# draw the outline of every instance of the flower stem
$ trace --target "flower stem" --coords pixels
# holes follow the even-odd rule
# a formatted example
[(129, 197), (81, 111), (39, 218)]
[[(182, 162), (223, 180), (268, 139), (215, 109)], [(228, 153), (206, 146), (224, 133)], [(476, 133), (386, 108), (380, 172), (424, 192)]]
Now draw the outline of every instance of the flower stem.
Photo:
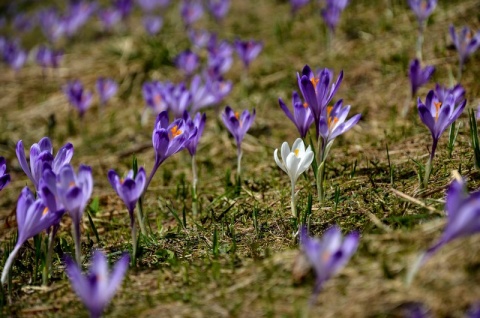
[(240, 147), (237, 150), (237, 178), (241, 179), (241, 161), (243, 153)]
[(198, 180), (197, 171), (196, 159), (195, 155), (192, 155), (192, 172), (193, 176), (192, 185), (192, 208), (193, 216), (196, 217), (198, 213), (197, 200), (197, 184)]
[(463, 67), (463, 61), (460, 59), (458, 71), (457, 76), (457, 83), (460, 83), (462, 77)]
[(423, 181), (423, 188), (427, 188), (431, 172), (433, 159), (435, 155), (436, 145), (437, 147), (437, 141), (434, 140), (432, 147), (432, 148), (429, 159), (425, 167), (425, 175)]
[(51, 230), (49, 234), (48, 241), (47, 252), (45, 264), (43, 274), (43, 284), (45, 287), (48, 283), (48, 278), (50, 274), (50, 270), (52, 259), (53, 250), (54, 242), (55, 235), (58, 228), (58, 226), (54, 225)]
[(81, 254), (80, 235), (80, 226), (79, 222), (72, 221), (72, 236), (74, 240), (75, 247), (75, 251), (76, 261), (79, 267), (80, 265), (81, 267)]
[(416, 56), (420, 62), (421, 60), (422, 62), (422, 49), (424, 40), (424, 36), (425, 22), (421, 22), (419, 26), (419, 32), (417, 40), (416, 52)]
[(136, 266), (137, 247), (137, 232), (135, 224), (133, 223), (131, 226), (132, 244), (132, 266)]
[(319, 166), (317, 172), (317, 187), (318, 199), (320, 204), (323, 204), (324, 198), (324, 190), (323, 186), (325, 165), (325, 161), (322, 161)]
[(291, 185), (291, 209), (293, 217), (297, 218), (296, 204), (295, 193), (295, 184), (292, 180)]
[(16, 256), (22, 244), (18, 244), (20, 243), (18, 241), (14, 248), (11, 252), (4, 266), (2, 273), (1, 279), (1, 283), (3, 284), (5, 283), (9, 273), (11, 266), (12, 266)]

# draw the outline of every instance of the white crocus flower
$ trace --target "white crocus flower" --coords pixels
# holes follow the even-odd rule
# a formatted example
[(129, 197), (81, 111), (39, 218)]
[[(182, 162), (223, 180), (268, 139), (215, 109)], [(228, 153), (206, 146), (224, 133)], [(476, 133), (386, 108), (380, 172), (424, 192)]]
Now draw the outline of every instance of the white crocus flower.
[(287, 173), (290, 178), (292, 191), (291, 206), (293, 216), (297, 218), (295, 198), (295, 185), (299, 176), (309, 168), (314, 158), (314, 154), (309, 145), (306, 150), (302, 139), (298, 138), (293, 144), (291, 150), (287, 142), (284, 142), (281, 147), (281, 161), (278, 157), (278, 149), (275, 149), (274, 156), (275, 161), (280, 168)]

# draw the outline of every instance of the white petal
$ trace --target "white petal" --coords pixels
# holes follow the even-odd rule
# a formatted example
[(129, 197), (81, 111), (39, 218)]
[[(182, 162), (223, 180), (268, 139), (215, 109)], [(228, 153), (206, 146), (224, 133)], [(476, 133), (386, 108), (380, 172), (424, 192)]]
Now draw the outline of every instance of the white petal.
[(297, 138), (294, 142), (292, 146), (292, 152), (296, 152), (294, 151), (298, 149), (298, 152), (297, 157), (301, 157), (303, 155), (305, 148), (304, 144), (301, 138)]
[(296, 183), (298, 176), (297, 172), (298, 168), (298, 165), (300, 161), (300, 158), (297, 158), (294, 153), (290, 153), (287, 158), (286, 167), (291, 180), (294, 183)]
[(299, 162), (298, 173), (299, 175), (306, 171), (310, 166), (314, 158), (313, 153), (314, 152), (307, 152), (309, 153), (305, 153), (305, 154), (301, 159), (300, 164)]
[(286, 159), (290, 152), (290, 150), (289, 146), (287, 142), (283, 142), (281, 148), (281, 154), (282, 160), (285, 164), (286, 163)]
[(275, 149), (274, 154), (274, 159), (276, 163), (284, 172), (288, 173), (283, 162), (280, 161), (278, 157), (278, 149)]

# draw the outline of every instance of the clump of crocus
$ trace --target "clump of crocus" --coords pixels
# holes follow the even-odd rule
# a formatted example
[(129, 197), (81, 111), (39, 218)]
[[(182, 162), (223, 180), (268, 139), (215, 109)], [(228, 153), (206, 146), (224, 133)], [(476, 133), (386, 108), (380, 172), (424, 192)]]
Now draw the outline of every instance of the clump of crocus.
[(291, 184), (291, 209), (293, 217), (297, 218), (295, 189), (295, 185), (299, 176), (309, 168), (312, 163), (314, 158), (314, 154), (309, 145), (306, 150), (302, 139), (298, 138), (293, 144), (291, 150), (287, 142), (284, 142), (281, 147), (281, 161), (278, 157), (278, 149), (275, 149), (274, 154), (274, 159), (276, 163), (283, 171), (287, 173), (290, 178)]
[(209, 72), (217, 75), (221, 75), (225, 73), (230, 69), (233, 62), (233, 49), (230, 43), (224, 40), (222, 41), (217, 41), (217, 37), (213, 34), (210, 38), (207, 49), (208, 49), (208, 59), (207, 63)]
[(442, 247), (453, 240), (458, 238), (470, 236), (480, 232), (480, 192), (478, 191), (468, 194), (466, 189), (465, 182), (461, 177), (457, 177), (450, 185), (447, 190), (445, 204), (445, 211), (447, 218), (447, 223), (441, 238), (421, 255), (413, 266), (407, 278), (407, 282), (411, 282), (415, 274), (422, 265), (435, 253)]
[(294, 123), (298, 130), (301, 138), (305, 138), (311, 126), (314, 121), (314, 118), (311, 110), (307, 103), (303, 103), (296, 91), (295, 90), (292, 94), (293, 115), (290, 111), (281, 98), (279, 98), (279, 102), (280, 106), (288, 118)]
[(439, 139), (441, 135), (462, 113), (466, 104), (466, 99), (456, 104), (457, 98), (452, 94), (448, 95), (441, 101), (432, 89), (427, 95), (424, 105), (419, 97), (418, 100), (418, 111), (420, 118), (430, 131), (432, 136), (432, 145), (429, 159), (425, 167), (425, 174), (422, 185), (423, 187), (427, 187), (431, 171), (433, 160)]
[(10, 181), (10, 175), (7, 173), (5, 173), (6, 169), (6, 161), (4, 157), (2, 156), (0, 156), (0, 190), (2, 190)]
[(237, 178), (239, 182), (241, 178), (241, 160), (243, 152), (242, 151), (241, 144), (244, 138), (246, 133), (249, 129), (253, 122), (256, 116), (255, 108), (251, 114), (248, 110), (244, 110), (241, 114), (232, 110), (230, 106), (226, 106), (225, 110), (222, 114), (222, 119), (226, 127), (234, 137), (236, 142), (237, 148)]
[(60, 170), (57, 176), (57, 193), (59, 200), (67, 211), (72, 219), (72, 235), (74, 240), (75, 246), (76, 261), (80, 266), (81, 262), (80, 228), (80, 225), (87, 203), (91, 196), (93, 188), (93, 181), (91, 167), (83, 165), (81, 165), (76, 175), (72, 166), (68, 164), (63, 166)]
[(473, 54), (480, 46), (480, 31), (476, 32), (475, 34), (466, 26), (457, 34), (453, 25), (451, 25), (449, 29), (451, 37), (459, 56), (459, 63), (458, 76), (457, 81), (460, 82), (462, 75), (463, 67), (469, 56)]
[(33, 194), (26, 186), (22, 191), (18, 200), (16, 211), (16, 217), (18, 229), (18, 236), (16, 245), (10, 254), (4, 266), (1, 279), (1, 284), (5, 283), (10, 269), (17, 254), (24, 242), (30, 238), (49, 228), (53, 225), (59, 222), (65, 210), (57, 210), (56, 205), (55, 195), (47, 189), (43, 189), (42, 198), (36, 199)]
[(157, 116), (153, 131), (152, 138), (153, 147), (155, 151), (155, 162), (151, 172), (147, 180), (144, 191), (146, 192), (151, 181), (157, 170), (164, 161), (171, 156), (184, 149), (197, 134), (197, 128), (192, 129), (188, 126), (183, 118), (177, 118), (171, 123), (169, 123), (168, 111), (163, 111)]
[(196, 71), (200, 64), (200, 60), (199, 56), (195, 53), (188, 49), (179, 54), (175, 59), (175, 63), (178, 69), (182, 70), (187, 76), (190, 76)]
[(118, 84), (113, 80), (114, 79), (101, 77), (97, 79), (96, 84), (96, 89), (98, 94), (99, 94), (101, 106), (105, 106), (109, 99), (110, 99), (115, 95), (118, 89)]
[(81, 266), (77, 264), (71, 259), (67, 257), (65, 262), (67, 275), (75, 292), (84, 304), (90, 313), (90, 317), (95, 318), (100, 318), (104, 310), (110, 302), (123, 279), (128, 268), (129, 260), (128, 254), (124, 254), (116, 263), (111, 273), (108, 272), (108, 263), (104, 253), (100, 251), (95, 251), (88, 275), (82, 275)]
[(437, 0), (408, 0), (408, 4), (416, 16), (419, 24), (419, 32), (417, 40), (417, 44), (416, 55), (418, 59), (422, 60), (422, 49), (424, 36), (424, 32), (426, 24), (427, 18), (431, 15), (437, 4)]
[(296, 14), (301, 8), (308, 4), (310, 0), (290, 0), (291, 11), (292, 15)]
[(114, 28), (116, 24), (118, 24), (121, 19), (121, 14), (119, 10), (113, 7), (112, 7), (104, 9), (100, 10), (99, 9), (98, 16), (102, 24), (105, 31), (109, 31), (113, 29)]
[(78, 110), (81, 118), (82, 118), (85, 112), (91, 105), (93, 95), (91, 92), (84, 90), (83, 84), (78, 80), (74, 80), (76, 81), (71, 81), (66, 84), (63, 88), (63, 90), (70, 104)]
[(198, 211), (197, 206), (197, 185), (198, 179), (196, 159), (196, 153), (199, 142), (204, 130), (205, 126), (206, 118), (206, 114), (196, 113), (195, 117), (191, 118), (189, 114), (185, 110), (183, 118), (186, 124), (189, 128), (189, 130), (197, 130), (196, 136), (188, 143), (187, 148), (192, 158), (192, 172), (193, 176), (192, 189), (192, 206), (193, 214), (196, 215)]
[(46, 68), (57, 68), (59, 65), (63, 57), (63, 51), (51, 49), (44, 45), (41, 45), (38, 49), (36, 55), (36, 62), (42, 67), (44, 72)]
[[(127, 208), (130, 218), (130, 223), (132, 238), (132, 244), (134, 264), (135, 265), (137, 241), (137, 234), (135, 224), (134, 211), (137, 203), (143, 193), (146, 181), (146, 174), (144, 169), (142, 166), (135, 175), (133, 170), (129, 171), (126, 177), (120, 178), (114, 170), (110, 170), (108, 173), (108, 179), (113, 188), (125, 204)], [(146, 230), (141, 216), (139, 210), (137, 211), (142, 234), (146, 235)]]
[(147, 33), (151, 36), (156, 35), (161, 29), (163, 25), (163, 21), (162, 17), (158, 16), (147, 16), (143, 18), (142, 22), (145, 29)]
[(422, 70), (419, 59), (415, 59), (410, 62), (408, 75), (411, 83), (411, 94), (412, 98), (416, 96), (418, 89), (429, 81), (435, 71), (435, 66), (426, 66)]
[(151, 12), (155, 10), (160, 9), (167, 7), (170, 3), (170, 0), (138, 0), (137, 3), (144, 12)]
[(348, 4), (349, 0), (327, 0), (325, 7), (321, 10), (321, 14), (324, 21), (327, 26), (328, 30), (328, 41), (327, 46), (330, 50), (333, 36), (335, 29), (338, 24), (341, 14)]
[(356, 252), (359, 242), (359, 234), (355, 232), (349, 234), (342, 240), (341, 230), (336, 226), (329, 228), (324, 234), (321, 240), (315, 238), (309, 237), (306, 227), (302, 226), (300, 229), (300, 246), (306, 257), (313, 268), (316, 275), (315, 283), (310, 303), (312, 306), (316, 301), (317, 297), (323, 287), (324, 283), (345, 266), (351, 257)]
[(236, 39), (234, 43), (236, 51), (243, 63), (246, 69), (248, 69), (252, 61), (259, 55), (263, 48), (263, 43), (258, 41), (252, 40), (248, 40), (244, 41)]
[(18, 72), (22, 68), (25, 63), (27, 59), (27, 52), (21, 47), (17, 40), (13, 41), (6, 41), (3, 48), (3, 58), (6, 63), (16, 72)]
[(22, 139), (18, 141), (16, 147), (16, 154), (20, 165), (27, 176), (33, 183), (37, 192), (39, 189), (39, 182), (42, 177), (45, 166), (51, 167), (53, 173), (58, 174), (60, 170), (64, 165), (68, 164), (73, 156), (74, 150), (72, 143), (67, 143), (59, 149), (55, 157), (53, 157), (53, 146), (50, 139), (47, 137), (43, 137), (39, 142), (32, 145), (30, 149), (30, 168), (27, 161)]
[(200, 49), (205, 47), (209, 42), (210, 40), (214, 35), (208, 31), (206, 30), (202, 30), (190, 29), (188, 32), (188, 36), (190, 40), (190, 41), (195, 47)]
[(168, 109), (168, 105), (165, 98), (166, 92), (166, 87), (161, 82), (155, 81), (150, 82), (145, 82), (142, 86), (142, 94), (144, 99), (146, 103), (146, 107), (150, 109), (156, 115)]
[(201, 2), (197, 0), (183, 0), (180, 9), (180, 13), (184, 23), (186, 27), (191, 27), (191, 25), (202, 17), (204, 12), (203, 9)]

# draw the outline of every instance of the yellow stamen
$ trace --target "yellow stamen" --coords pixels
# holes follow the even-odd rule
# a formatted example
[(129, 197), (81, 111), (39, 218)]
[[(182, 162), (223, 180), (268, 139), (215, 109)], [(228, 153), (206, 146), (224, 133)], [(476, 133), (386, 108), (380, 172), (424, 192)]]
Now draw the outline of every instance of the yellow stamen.
[(304, 102), (303, 105), (304, 108), (308, 108), (308, 103)]
[(331, 113), (333, 109), (333, 106), (328, 106), (327, 109), (327, 124), (329, 129), (333, 128), (332, 127), (332, 123), (334, 126), (338, 121), (339, 119), (336, 117), (331, 118)]
[(182, 130), (178, 129), (178, 126), (176, 125), (170, 129), (171, 134), (171, 138), (174, 138), (182, 134)]
[(439, 116), (439, 112), (442, 105), (442, 103), (440, 102), (434, 102), (434, 105), (436, 109), (435, 117), (435, 121), (437, 121)]
[(333, 111), (333, 106), (328, 106), (327, 109), (327, 116), (329, 117), (331, 113), (332, 109)]
[(319, 79), (314, 77), (313, 76), (310, 80), (316, 91), (316, 87), (319, 81)]
[(240, 115), (239, 112), (235, 112), (234, 115), (237, 120), (239, 120)]
[(123, 179), (125, 178), (121, 178), (120, 180), (120, 184), (123, 184), (125, 180)]
[(42, 213), (42, 215), (44, 215), (49, 211), (48, 207), (45, 207)]
[(295, 156), (298, 157), (299, 153), (299, 149), (295, 149), (294, 152)]

